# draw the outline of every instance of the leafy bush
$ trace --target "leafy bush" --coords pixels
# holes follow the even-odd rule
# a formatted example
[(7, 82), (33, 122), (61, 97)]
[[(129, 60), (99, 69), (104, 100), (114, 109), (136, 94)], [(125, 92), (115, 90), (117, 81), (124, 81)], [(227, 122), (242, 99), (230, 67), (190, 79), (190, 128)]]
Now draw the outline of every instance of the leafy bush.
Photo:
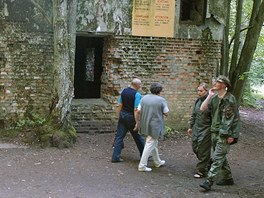
[(264, 108), (263, 107), (263, 105), (258, 101), (264, 100), (264, 96), (260, 94), (255, 92), (255, 91), (251, 89), (252, 90), (247, 90), (245, 91), (243, 96), (242, 105), (246, 107), (252, 107), (258, 109)]
[(165, 132), (164, 137), (167, 138), (176, 137), (174, 136), (180, 135), (180, 132), (175, 130), (175, 129), (172, 128), (168, 126), (165, 126)]
[(56, 123), (53, 122), (49, 119), (44, 118), (39, 115), (31, 113), (24, 119), (18, 121), (15, 128), (11, 130), (7, 130), (1, 131), (0, 136), (3, 139), (7, 141), (14, 141), (22, 143), (26, 143), (27, 145), (31, 145), (43, 147), (50, 147), (67, 148), (72, 146), (76, 141), (77, 135), (75, 130), (71, 125), (67, 130), (62, 130), (58, 127)]

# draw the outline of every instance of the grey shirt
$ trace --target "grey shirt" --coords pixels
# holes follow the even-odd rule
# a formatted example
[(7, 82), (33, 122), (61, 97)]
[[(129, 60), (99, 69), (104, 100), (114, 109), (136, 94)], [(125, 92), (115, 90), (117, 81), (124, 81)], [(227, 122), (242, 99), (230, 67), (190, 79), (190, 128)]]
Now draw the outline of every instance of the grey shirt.
[(140, 127), (140, 133), (146, 135), (146, 136), (150, 136), (155, 139), (159, 139), (159, 136), (163, 136), (165, 131), (164, 128), (164, 114), (162, 113), (168, 113), (169, 111), (168, 106), (166, 100), (162, 97), (157, 95), (151, 94), (149, 94), (144, 96), (141, 100), (138, 110), (140, 110), (140, 124), (139, 129)]

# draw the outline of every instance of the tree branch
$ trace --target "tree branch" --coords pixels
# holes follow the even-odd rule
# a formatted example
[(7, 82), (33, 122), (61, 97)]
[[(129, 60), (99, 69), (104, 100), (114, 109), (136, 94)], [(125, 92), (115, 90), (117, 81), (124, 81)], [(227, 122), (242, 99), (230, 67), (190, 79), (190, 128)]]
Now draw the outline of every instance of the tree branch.
[[(240, 33), (248, 29), (250, 29), (254, 26), (249, 26), (240, 30)], [(234, 34), (230, 41), (229, 45), (229, 49), (231, 45), (234, 40)], [(264, 26), (264, 25), (263, 24), (263, 26)]]
[(33, 3), (31, 4), (35, 4), (34, 5), (41, 13), (50, 25), (52, 25), (52, 21), (51, 20), (46, 13), (44, 9), (43, 11), (43, 8), (36, 2), (34, 1), (36, 0), (29, 0)]

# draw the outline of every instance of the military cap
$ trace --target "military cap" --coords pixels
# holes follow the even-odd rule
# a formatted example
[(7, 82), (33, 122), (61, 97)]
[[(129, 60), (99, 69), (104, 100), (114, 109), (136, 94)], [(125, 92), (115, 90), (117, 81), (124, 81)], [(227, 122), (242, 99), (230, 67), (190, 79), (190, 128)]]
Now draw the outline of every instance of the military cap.
[(216, 81), (222, 83), (224, 83), (228, 86), (226, 87), (231, 87), (231, 85), (230, 80), (225, 76), (221, 75), (217, 77)]

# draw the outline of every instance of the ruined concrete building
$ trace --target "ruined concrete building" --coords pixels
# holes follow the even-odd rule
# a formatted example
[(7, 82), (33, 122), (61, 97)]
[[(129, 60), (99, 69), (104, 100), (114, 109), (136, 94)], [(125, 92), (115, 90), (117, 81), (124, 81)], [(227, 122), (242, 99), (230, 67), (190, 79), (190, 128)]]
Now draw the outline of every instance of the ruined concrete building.
[[(196, 88), (201, 81), (210, 83), (220, 62), (221, 54), (221, 46), (224, 28), (226, 0), (140, 0), (124, 0), (120, 1), (112, 0), (78, 0), (75, 59), (74, 93), (75, 97), (72, 104), (72, 119), (77, 130), (81, 132), (111, 132), (116, 123), (116, 117), (115, 108), (120, 90), (129, 85), (133, 77), (138, 77), (142, 79), (143, 87), (141, 91), (143, 95), (147, 93), (150, 84), (158, 81), (164, 85), (164, 90), (162, 94), (167, 100), (171, 111), (167, 121), (167, 126), (178, 129), (186, 128), (196, 94)], [(14, 127), (18, 120), (24, 119), (32, 113), (44, 116), (48, 114), (51, 101), (53, 52), (52, 1), (24, 0), (0, 0), (0, 128)], [(161, 12), (169, 8), (171, 16), (159, 15), (154, 16), (149, 14), (148, 6)], [(150, 20), (154, 21), (154, 25), (141, 34), (140, 25), (148, 26)], [(157, 26), (157, 24), (171, 24), (168, 29)], [(143, 14), (136, 14), (137, 9), (141, 10)]]

